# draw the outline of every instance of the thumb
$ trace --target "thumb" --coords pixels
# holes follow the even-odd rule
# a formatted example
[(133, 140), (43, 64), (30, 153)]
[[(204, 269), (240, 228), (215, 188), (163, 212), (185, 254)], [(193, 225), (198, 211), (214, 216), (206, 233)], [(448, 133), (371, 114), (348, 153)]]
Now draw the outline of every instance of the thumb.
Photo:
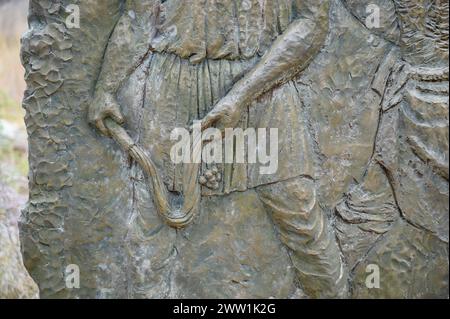
[(221, 115), (220, 113), (216, 112), (212, 112), (208, 114), (207, 115), (202, 121), (201, 126), (202, 131), (210, 127), (220, 119)]
[(116, 108), (112, 108), (112, 109), (108, 111), (108, 116), (110, 117), (119, 124), (123, 124), (125, 120), (121, 112)]

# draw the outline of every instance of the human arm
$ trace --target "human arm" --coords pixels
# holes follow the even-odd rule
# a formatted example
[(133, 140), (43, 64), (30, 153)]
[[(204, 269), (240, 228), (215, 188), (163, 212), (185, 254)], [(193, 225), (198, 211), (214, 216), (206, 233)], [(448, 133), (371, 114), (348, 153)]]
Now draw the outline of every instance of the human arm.
[(89, 122), (97, 127), (104, 135), (109, 135), (104, 120), (109, 117), (119, 123), (123, 123), (124, 120), (115, 96), (120, 86), (123, 82), (142, 62), (151, 51), (150, 44), (155, 32), (155, 20), (158, 14), (158, 5), (159, 1), (153, 0), (126, 0), (123, 10), (123, 13), (119, 19), (111, 35), (106, 49), (100, 74), (95, 88), (94, 97), (88, 111), (88, 118)]
[(329, 18), (329, 0), (320, 1), (314, 0), (305, 0), (299, 17), (292, 22), (285, 32), (276, 39), (271, 47), (252, 70), (236, 83), (228, 93), (202, 121), (202, 129), (215, 125), (217, 127), (233, 127), (239, 120), (242, 109), (263, 94), (295, 77), (307, 67), (323, 46), (328, 32)]

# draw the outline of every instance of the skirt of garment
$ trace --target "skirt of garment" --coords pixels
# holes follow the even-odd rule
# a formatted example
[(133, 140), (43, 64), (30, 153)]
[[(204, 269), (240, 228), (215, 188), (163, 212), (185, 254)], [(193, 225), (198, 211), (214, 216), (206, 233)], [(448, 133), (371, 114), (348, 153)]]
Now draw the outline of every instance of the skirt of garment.
[[(398, 158), (398, 176), (397, 199), (405, 217), (414, 224), (429, 230), (445, 241), (449, 241), (449, 182), (449, 128), (448, 67), (445, 79), (413, 79), (407, 83), (404, 95), (404, 100), (399, 104), (398, 121), (398, 131), (400, 143)], [(416, 73), (415, 77), (422, 76)]]
[(428, 230), (447, 243), (449, 236), (449, 182), (449, 128), (448, 67), (418, 67), (399, 62), (392, 73), (390, 82), (387, 88), (388, 103), (383, 106), (385, 110), (379, 129), (379, 137), (377, 141), (376, 159), (386, 171), (393, 189), (396, 201), (404, 218), (412, 224)]
[[(207, 59), (196, 65), (174, 54), (156, 53), (150, 56), (129, 78), (118, 93), (118, 99), (126, 119), (126, 128), (138, 144), (148, 151), (156, 165), (169, 191), (183, 192), (183, 164), (173, 164), (170, 154), (172, 147), (178, 142), (171, 140), (171, 132), (177, 128), (189, 128), (193, 121), (202, 119), (242, 76), (258, 63), (258, 58), (236, 61)], [(260, 168), (269, 164), (247, 163), (213, 164), (218, 168), (222, 178), (218, 189), (212, 190), (205, 187), (201, 190), (203, 195), (215, 195), (226, 194), (284, 180), (303, 175), (312, 177), (314, 174), (312, 145), (307, 123), (307, 116), (294, 81), (290, 81), (257, 99), (247, 106), (237, 128), (266, 128), (278, 129), (278, 168), (274, 174), (261, 174)], [(210, 164), (202, 164), (202, 171), (206, 170)], [(272, 151), (267, 146), (267, 154)]]

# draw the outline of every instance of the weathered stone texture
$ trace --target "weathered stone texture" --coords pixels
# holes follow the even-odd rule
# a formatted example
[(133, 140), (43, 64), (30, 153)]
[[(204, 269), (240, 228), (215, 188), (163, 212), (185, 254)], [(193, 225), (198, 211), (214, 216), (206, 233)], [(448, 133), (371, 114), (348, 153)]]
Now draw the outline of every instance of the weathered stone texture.
[(18, 208), (24, 201), (21, 195), (9, 187), (0, 183), (0, 243), (1, 247), (0, 252), (0, 299), (34, 298), (38, 298), (39, 294), (38, 288), (27, 272), (23, 264), (23, 260), (21, 254), (17, 221), (20, 213)]

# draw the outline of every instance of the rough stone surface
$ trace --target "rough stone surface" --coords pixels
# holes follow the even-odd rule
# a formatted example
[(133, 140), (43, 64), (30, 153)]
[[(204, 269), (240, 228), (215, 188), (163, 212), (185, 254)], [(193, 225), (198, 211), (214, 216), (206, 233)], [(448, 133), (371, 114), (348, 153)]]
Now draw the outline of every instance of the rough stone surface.
[[(30, 146), (30, 198), (20, 223), (24, 262), (44, 298), (322, 298), (326, 297), (381, 298), (448, 298), (448, 3), (436, 0), (317, 1), (288, 0), (267, 2), (263, 11), (261, 1), (222, 0), (222, 30), (211, 21), (219, 17), (215, 1), (189, 1), (191, 6), (173, 0), (159, 1), (31, 0), (30, 5), (30, 31), (24, 36), (22, 54), (28, 86), (24, 102)], [(253, 179), (253, 168), (244, 165), (218, 166), (214, 187), (199, 186), (186, 171), (198, 172), (190, 166), (185, 171), (168, 163), (168, 134), (178, 124), (188, 127), (193, 119), (202, 119), (215, 105), (226, 106), (230, 103), (246, 103), (243, 118), (234, 126), (273, 125), (281, 128), (280, 171), (269, 179)], [(173, 205), (182, 193), (184, 200), (202, 195), (187, 226), (172, 227), (178, 220), (163, 209), (165, 204)], [(100, 111), (117, 103), (125, 117), (124, 128), (107, 121), (108, 138), (87, 122)], [(76, 264), (80, 270), (80, 288), (68, 290), (65, 279), (67, 266)], [(63, 21), (70, 15), (63, 9), (74, 2), (80, 9), (80, 28), (68, 28)], [(367, 5), (377, 4), (382, 18), (378, 28), (366, 28)], [(366, 286), (367, 265), (377, 265), (380, 276), (380, 289)], [(145, 160), (149, 153), (155, 160), (156, 171), (161, 174), (160, 185), (151, 178), (152, 164)], [(171, 192), (156, 195), (159, 185)], [(231, 8), (238, 8), (238, 20), (233, 18)], [(239, 40), (229, 34), (239, 29)], [(266, 63), (258, 63), (263, 53)], [(264, 22), (264, 29), (254, 27)], [(279, 51), (267, 49), (278, 45)], [(206, 168), (199, 168), (207, 177)]]
[(38, 288), (27, 272), (23, 264), (22, 256), (20, 250), (20, 246), (18, 228), (17, 222), (19, 214), (19, 206), (24, 203), (24, 199), (12, 189), (0, 183), (0, 241), (1, 245), (0, 254), (0, 299), (35, 298), (39, 296)]
[[(370, 251), (362, 263), (355, 268), (354, 289), (354, 298), (441, 298), (448, 294), (448, 245), (425, 231), (417, 229), (405, 222), (399, 221), (385, 236), (382, 241), (378, 242)], [(367, 275), (366, 269), (369, 264), (379, 264), (381, 274), (380, 289), (368, 290), (365, 283)]]

